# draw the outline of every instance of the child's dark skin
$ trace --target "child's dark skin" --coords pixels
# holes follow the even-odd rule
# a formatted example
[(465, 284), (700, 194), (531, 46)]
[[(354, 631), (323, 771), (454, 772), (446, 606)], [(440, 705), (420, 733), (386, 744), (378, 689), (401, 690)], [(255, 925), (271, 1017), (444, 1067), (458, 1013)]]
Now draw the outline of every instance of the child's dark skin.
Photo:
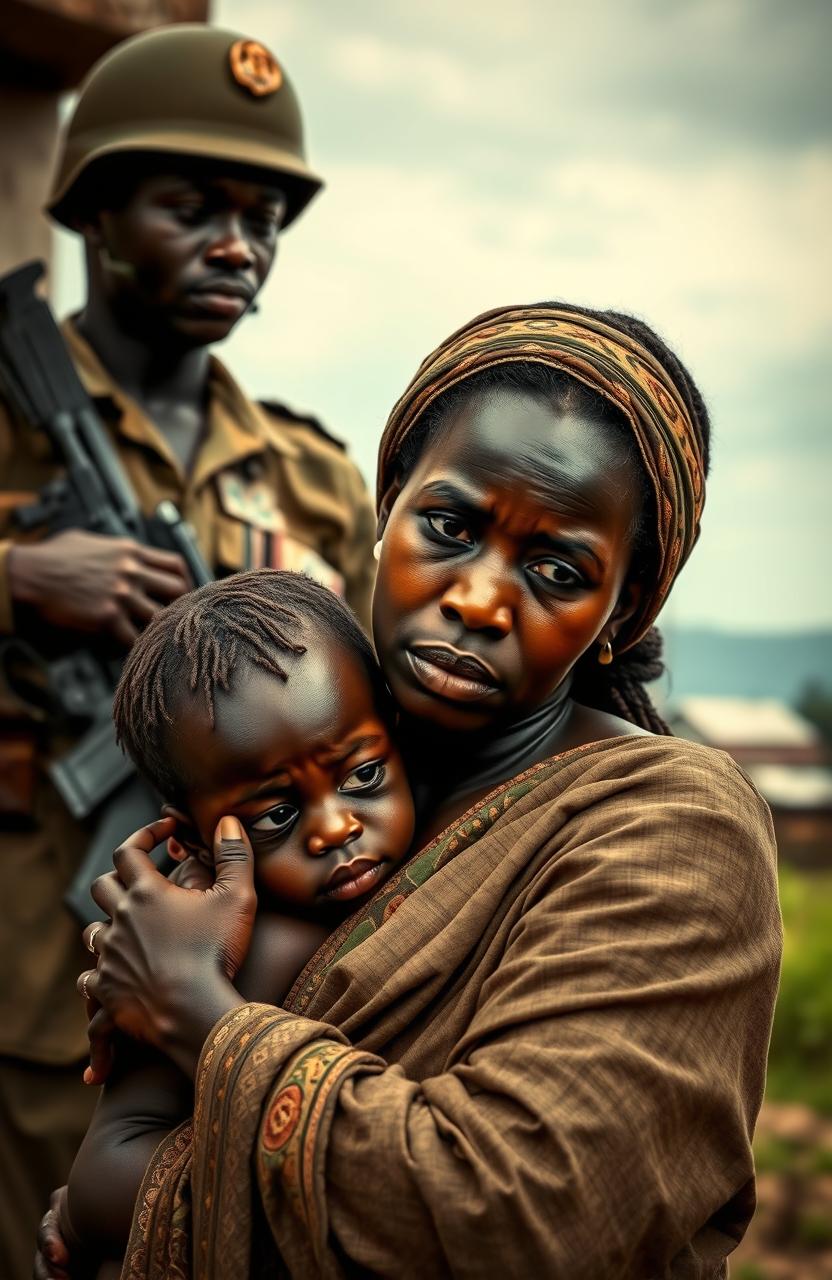
[[(225, 814), (239, 818), (255, 851), (258, 909), (251, 949), (235, 982), (246, 999), (280, 1005), (300, 972), (334, 926), (374, 892), (409, 849), (413, 834), (413, 805), (405, 773), (362, 662), (336, 642), (323, 642), (299, 657), (280, 657), (289, 677), (286, 682), (246, 662), (234, 671), (230, 692), (216, 691), (213, 727), (204, 696), (185, 693), (175, 709), (170, 741), (178, 775), (191, 781), (176, 806), (166, 806), (178, 819), (178, 840), (172, 841), (174, 854), (183, 847), (208, 861), (216, 824)], [(156, 1146), (192, 1109), (192, 1083), (167, 1059), (132, 1042), (120, 1041), (116, 1063), (70, 1175), (64, 1236), (99, 1260), (119, 1257), (124, 1251), (140, 1182)], [(118, 1275), (118, 1263), (104, 1261), (98, 1276)]]

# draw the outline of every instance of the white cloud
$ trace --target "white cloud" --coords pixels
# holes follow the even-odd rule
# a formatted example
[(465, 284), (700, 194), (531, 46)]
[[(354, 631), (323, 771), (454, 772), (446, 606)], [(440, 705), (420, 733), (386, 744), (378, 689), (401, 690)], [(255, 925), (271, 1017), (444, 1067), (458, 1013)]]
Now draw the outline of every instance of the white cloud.
[[(576, 161), (547, 170), (532, 201), (516, 203), (509, 192), (484, 195), (460, 174), (380, 165), (350, 165), (330, 172), (327, 196), (286, 241), (272, 296), (297, 294), (283, 337), (294, 365), (313, 367), (347, 352), (357, 359), (370, 359), (381, 316), (388, 344), (404, 345), (414, 333), (426, 333), (429, 344), (443, 336), (443, 328), (501, 300), (558, 296), (633, 309), (651, 319), (684, 348), (691, 361), (728, 386), (765, 358), (789, 356), (821, 340), (832, 322), (832, 302), (826, 284), (830, 264), (824, 213), (832, 201), (832, 153), (813, 153), (782, 162), (749, 162), (744, 168), (720, 162), (668, 176), (646, 165)], [(308, 344), (306, 323), (297, 324), (298, 309), (315, 329), (315, 346)]]
[(402, 94), (412, 91), (441, 111), (473, 107), (476, 102), (476, 76), (463, 64), (439, 49), (407, 48), (371, 34), (346, 35), (335, 40), (328, 51), (330, 64), (345, 82), (362, 92), (385, 93), (395, 89)]

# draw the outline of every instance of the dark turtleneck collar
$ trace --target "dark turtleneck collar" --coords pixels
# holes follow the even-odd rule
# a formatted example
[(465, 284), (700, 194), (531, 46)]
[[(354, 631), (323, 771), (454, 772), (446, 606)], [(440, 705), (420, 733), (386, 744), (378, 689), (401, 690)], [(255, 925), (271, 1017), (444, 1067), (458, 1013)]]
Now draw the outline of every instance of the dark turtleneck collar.
[(546, 702), (525, 716), (510, 722), (496, 723), (489, 729), (473, 733), (439, 731), (424, 720), (402, 718), (399, 727), (401, 746), (413, 787), (418, 811), (425, 821), (429, 810), (435, 811), (453, 798), (484, 795), (502, 783), (561, 750), (568, 738), (567, 727), (575, 704), (570, 697), (571, 678), (567, 678)]

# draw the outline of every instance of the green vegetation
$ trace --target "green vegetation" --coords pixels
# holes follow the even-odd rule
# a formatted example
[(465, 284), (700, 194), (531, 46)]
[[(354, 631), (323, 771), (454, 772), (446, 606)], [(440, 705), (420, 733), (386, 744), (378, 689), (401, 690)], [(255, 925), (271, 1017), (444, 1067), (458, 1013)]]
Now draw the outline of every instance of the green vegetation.
[(754, 1262), (746, 1262), (739, 1265), (736, 1269), (732, 1268), (731, 1271), (732, 1280), (768, 1280), (768, 1273), (760, 1266)]
[(785, 865), (780, 870), (780, 886), (785, 932), (785, 944), (781, 988), (776, 1012), (769, 1064), (767, 1096), (770, 1100), (800, 1102), (832, 1115), (832, 872), (803, 873)]
[(805, 872), (783, 863), (779, 875), (786, 938), (781, 988), (775, 1019), (766, 1096), (753, 1147), (758, 1175), (758, 1209), (748, 1232), (731, 1261), (730, 1280), (778, 1280), (832, 1276), (832, 1209), (829, 1184), (832, 1162), (832, 1097), (832, 870)]

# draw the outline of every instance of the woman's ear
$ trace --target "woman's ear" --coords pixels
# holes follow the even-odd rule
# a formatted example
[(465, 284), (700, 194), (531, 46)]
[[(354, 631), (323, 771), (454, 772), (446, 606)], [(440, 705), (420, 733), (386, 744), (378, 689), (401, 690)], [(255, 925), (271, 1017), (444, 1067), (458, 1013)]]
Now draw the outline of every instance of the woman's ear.
[(209, 865), (213, 865), (213, 861), (200, 838), (197, 831), (188, 815), (176, 807), (170, 804), (163, 804), (162, 809), (162, 816), (173, 818), (177, 824), (176, 834), (167, 840), (167, 852), (174, 861), (182, 862), (189, 856), (197, 857), (201, 861), (208, 861)]
[(401, 492), (402, 482), (400, 477), (396, 476), (385, 491), (380, 502), (376, 535), (380, 541), (383, 537), (390, 514), (395, 503)]
[(602, 634), (603, 642), (609, 641), (614, 644), (615, 638), (621, 628), (635, 613), (641, 602), (643, 594), (643, 583), (635, 580), (625, 583), (614, 609)]

